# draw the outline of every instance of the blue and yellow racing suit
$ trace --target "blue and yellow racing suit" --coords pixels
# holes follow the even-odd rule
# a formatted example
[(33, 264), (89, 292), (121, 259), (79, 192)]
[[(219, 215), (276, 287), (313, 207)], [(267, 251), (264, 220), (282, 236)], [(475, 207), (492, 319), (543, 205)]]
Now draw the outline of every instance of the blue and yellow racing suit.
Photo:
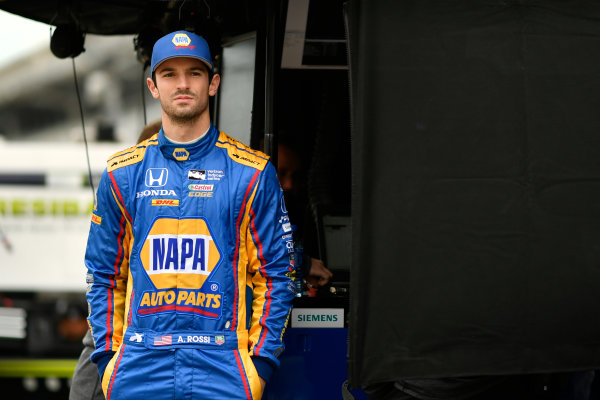
[(283, 350), (282, 337), (289, 314), (294, 290), (289, 259), (291, 229), (275, 169), (264, 154), (249, 148), (211, 126), (206, 135), (193, 144), (183, 145), (170, 142), (161, 131), (153, 137), (110, 158), (99, 184), (85, 258), (87, 269), (89, 320), (96, 346), (91, 358), (98, 366), (106, 399), (259, 399), (261, 395), (259, 376), (266, 380), (279, 363), (278, 357)]

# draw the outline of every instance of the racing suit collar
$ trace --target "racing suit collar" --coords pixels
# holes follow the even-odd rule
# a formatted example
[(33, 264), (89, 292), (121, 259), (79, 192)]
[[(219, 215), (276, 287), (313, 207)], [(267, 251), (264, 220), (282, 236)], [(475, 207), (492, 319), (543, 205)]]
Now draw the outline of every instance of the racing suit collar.
[(207, 133), (199, 140), (191, 144), (177, 144), (168, 140), (164, 134), (162, 127), (159, 132), (158, 139), (159, 147), (165, 158), (180, 161), (196, 160), (202, 157), (214, 148), (214, 144), (218, 138), (219, 133), (215, 126), (211, 125)]

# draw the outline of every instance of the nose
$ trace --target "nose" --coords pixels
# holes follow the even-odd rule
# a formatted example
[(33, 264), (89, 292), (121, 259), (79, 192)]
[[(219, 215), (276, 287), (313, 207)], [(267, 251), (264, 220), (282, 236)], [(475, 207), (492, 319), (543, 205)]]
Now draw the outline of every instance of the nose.
[(188, 78), (185, 74), (181, 74), (178, 76), (177, 83), (177, 88), (180, 89), (185, 89), (189, 88), (189, 82)]

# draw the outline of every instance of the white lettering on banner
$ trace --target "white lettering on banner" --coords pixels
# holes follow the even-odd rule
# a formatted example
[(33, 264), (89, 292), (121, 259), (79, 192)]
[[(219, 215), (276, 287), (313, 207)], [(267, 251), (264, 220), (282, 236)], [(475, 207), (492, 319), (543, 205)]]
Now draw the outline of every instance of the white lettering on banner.
[(173, 190), (167, 190), (163, 189), (157, 190), (152, 189), (154, 190), (145, 190), (141, 192), (137, 192), (136, 197), (137, 198), (149, 196), (177, 196), (176, 192)]
[(292, 311), (292, 328), (344, 328), (344, 308), (316, 308), (312, 309), (304, 308), (294, 308)]
[(177, 342), (180, 343), (194, 343), (209, 344), (211, 343), (210, 336), (193, 335), (189, 335), (185, 336), (181, 335), (180, 337), (179, 335)]
[(206, 179), (209, 180), (215, 180), (219, 181), (220, 180), (225, 176), (225, 172), (222, 170), (207, 170), (206, 173)]

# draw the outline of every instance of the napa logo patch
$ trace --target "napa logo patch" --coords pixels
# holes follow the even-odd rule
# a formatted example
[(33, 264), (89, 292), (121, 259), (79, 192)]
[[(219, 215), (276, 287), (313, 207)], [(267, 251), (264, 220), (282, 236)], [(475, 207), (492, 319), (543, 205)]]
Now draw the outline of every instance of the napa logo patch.
[(172, 43), (176, 46), (176, 49), (184, 47), (193, 49), (196, 46), (191, 46), (191, 40), (187, 34), (182, 33), (178, 33), (174, 35), (172, 39)]
[(186, 149), (182, 148), (175, 148), (173, 152), (173, 157), (178, 161), (184, 161), (188, 159), (189, 157), (189, 153)]
[(221, 318), (222, 294), (219, 284), (208, 280), (221, 261), (221, 252), (206, 221), (202, 218), (156, 218), (146, 237), (140, 253), (140, 258), (144, 269), (156, 290), (143, 293), (137, 312), (141, 316), (159, 313), (174, 312), (192, 313), (209, 318)]
[(177, 199), (152, 199), (151, 205), (154, 206), (179, 206), (179, 200)]

